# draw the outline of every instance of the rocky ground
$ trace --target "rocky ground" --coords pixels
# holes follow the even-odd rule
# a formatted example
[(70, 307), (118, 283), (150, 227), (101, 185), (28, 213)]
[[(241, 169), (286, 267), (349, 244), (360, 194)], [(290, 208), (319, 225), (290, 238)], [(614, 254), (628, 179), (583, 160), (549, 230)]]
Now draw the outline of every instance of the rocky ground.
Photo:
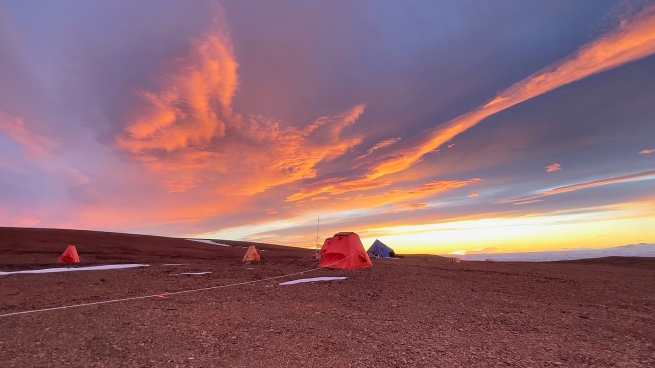
[[(103, 304), (0, 317), (0, 361), (3, 367), (432, 367), (583, 367), (655, 367), (655, 259), (610, 258), (584, 261), (543, 263), (464, 262), (456, 264), (435, 256), (409, 256), (394, 260), (374, 260), (374, 268), (349, 271), (316, 269), (311, 251), (260, 244), (262, 261), (254, 265), (241, 262), (247, 243), (233, 242), (230, 248), (177, 239), (93, 232), (0, 228), (0, 271), (50, 267), (68, 244), (76, 245), (84, 264), (146, 263), (151, 266), (134, 269), (43, 274), (20, 274), (0, 276), (0, 314), (203, 288), (211, 289)], [(280, 282), (316, 276), (347, 276), (347, 280), (280, 286)], [(175, 275), (184, 272), (212, 271), (204, 275)], [(186, 263), (180, 266), (162, 266), (167, 263)]]

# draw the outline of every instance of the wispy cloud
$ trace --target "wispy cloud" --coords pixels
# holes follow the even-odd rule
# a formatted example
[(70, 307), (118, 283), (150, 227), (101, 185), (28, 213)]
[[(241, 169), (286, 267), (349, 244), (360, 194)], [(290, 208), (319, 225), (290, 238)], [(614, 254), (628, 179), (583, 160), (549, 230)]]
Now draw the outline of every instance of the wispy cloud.
[(655, 170), (622, 176), (614, 177), (593, 181), (571, 185), (559, 187), (539, 192), (534, 195), (520, 198), (502, 200), (497, 203), (505, 203), (524, 204), (533, 203), (539, 201), (544, 197), (560, 194), (572, 192), (584, 189), (620, 183), (631, 182), (641, 180), (650, 180), (655, 179)]
[(393, 209), (386, 211), (386, 213), (394, 213), (408, 211), (414, 211), (419, 209), (423, 209), (428, 207), (430, 206), (426, 203), (406, 203), (408, 204), (403, 204), (395, 205)]
[(371, 154), (375, 151), (389, 146), (397, 142), (402, 139), (399, 137), (395, 138), (390, 138), (382, 141), (378, 143), (371, 148), (364, 154), (357, 157), (356, 159), (360, 159), (370, 155)]
[(471, 194), (470, 195), (469, 193), (468, 198), (474, 198), (479, 196), (479, 194), (477, 193), (473, 193)]
[(447, 192), (480, 182), (481, 178), (472, 178), (467, 180), (434, 181), (423, 184), (419, 187), (407, 189), (395, 189), (376, 194), (361, 194), (346, 196), (340, 196), (334, 203), (335, 208), (343, 207), (343, 209), (354, 206), (357, 208), (376, 208), (391, 205), (402, 208), (413, 205), (419, 201), (434, 197)]
[(552, 172), (556, 171), (561, 170), (561, 165), (557, 163), (551, 165), (545, 166), (546, 172)]
[(46, 137), (30, 130), (24, 123), (23, 119), (6, 113), (0, 112), (0, 132), (4, 134), (20, 145), (24, 151), (26, 159), (31, 160), (44, 158), (48, 158), (52, 156), (52, 150), (58, 146), (53, 141)]
[(639, 152), (641, 154), (650, 154), (654, 152), (655, 152), (655, 149), (646, 149)]

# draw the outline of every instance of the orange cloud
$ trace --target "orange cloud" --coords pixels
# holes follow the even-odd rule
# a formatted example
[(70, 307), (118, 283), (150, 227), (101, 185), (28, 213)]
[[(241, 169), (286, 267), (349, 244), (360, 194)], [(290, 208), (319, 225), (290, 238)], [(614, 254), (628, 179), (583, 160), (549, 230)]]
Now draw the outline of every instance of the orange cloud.
[(473, 193), (469, 195), (468, 194), (468, 198), (474, 198), (479, 196), (479, 194), (477, 193)]
[(368, 150), (367, 151), (364, 155), (359, 156), (355, 159), (360, 159), (370, 155), (370, 154), (379, 149), (381, 149), (389, 146), (402, 139), (399, 137), (395, 138), (390, 138), (382, 141), (378, 143)]
[(552, 172), (556, 171), (561, 170), (561, 165), (556, 163), (545, 167), (547, 173), (548, 172)]
[(516, 205), (520, 205), (534, 203), (540, 202), (543, 200), (539, 199), (535, 199), (537, 200), (530, 200), (517, 202), (513, 203)]
[(392, 212), (405, 211), (412, 211), (429, 207), (430, 206), (426, 203), (410, 203), (406, 204), (400, 204), (395, 206), (395, 210), (390, 211)]
[(127, 133), (118, 139), (117, 143), (120, 148), (136, 154), (153, 150), (162, 150), (169, 152), (182, 148), (208, 144), (213, 137), (225, 135), (225, 124), (222, 120), (231, 112), (231, 100), (236, 89), (238, 80), (236, 72), (238, 65), (234, 58), (231, 44), (228, 38), (220, 32), (213, 32), (194, 42), (188, 56), (171, 63), (167, 68), (173, 71), (156, 81), (162, 92), (157, 93), (142, 91), (137, 93), (146, 103), (142, 109), (134, 113), (125, 129)]
[(416, 190), (407, 192), (411, 194), (420, 193), (430, 193), (430, 194), (450, 189), (458, 188), (468, 184), (477, 182), (481, 180), (480, 178), (473, 178), (466, 181), (452, 180), (454, 181), (444, 181), (432, 182), (424, 184)]
[(655, 149), (646, 149), (639, 152), (641, 154), (650, 154), (654, 152), (655, 152)]
[(355, 123), (364, 110), (365, 105), (357, 105), (340, 114), (318, 118), (303, 127), (280, 127), (280, 123), (260, 116), (244, 116), (232, 111), (232, 99), (238, 84), (237, 63), (234, 57), (231, 43), (225, 32), (215, 30), (193, 42), (185, 56), (176, 59), (165, 67), (165, 72), (155, 79), (157, 87), (155, 91), (136, 91), (142, 102), (142, 106), (129, 114), (123, 133), (116, 138), (116, 146), (150, 171), (161, 176), (169, 192), (183, 192), (204, 186), (212, 187), (216, 191), (231, 195), (252, 195), (280, 185), (315, 177), (317, 164), (340, 156), (361, 142), (361, 136), (344, 137), (340, 134), (345, 127)]
[[(426, 200), (431, 199), (445, 192), (456, 189), (479, 182), (482, 179), (476, 178), (472, 178), (467, 180), (457, 180), (430, 182), (416, 187), (403, 189), (398, 188), (376, 193), (360, 193), (343, 196), (339, 195), (313, 197), (309, 200), (302, 200), (293, 202), (298, 208), (302, 208), (303, 212), (320, 211), (324, 214), (328, 211), (333, 213), (355, 209), (368, 209), (372, 210), (381, 209), (387, 213), (391, 213), (409, 209), (409, 206), (418, 203), (425, 203)], [(329, 200), (329, 202), (314, 202), (318, 198), (325, 200)], [(389, 210), (386, 206), (392, 206), (396, 207)]]
[(23, 119), (0, 111), (0, 131), (21, 146), (25, 153), (25, 158), (31, 160), (51, 157), (52, 155), (51, 150), (57, 147), (55, 143), (46, 137), (31, 131), (25, 125)]
[(501, 92), (490, 102), (472, 111), (447, 122), (425, 133), (426, 139), (421, 143), (395, 152), (387, 159), (373, 166), (364, 180), (374, 180), (383, 176), (401, 172), (418, 162), (421, 158), (488, 117), (523, 102), (568, 84), (649, 56), (655, 53), (655, 5), (651, 5), (630, 19), (625, 19), (617, 29), (582, 47), (573, 55), (530, 76)]
[(342, 177), (336, 180), (330, 179), (316, 183), (310, 186), (303, 187), (299, 192), (287, 197), (285, 201), (293, 202), (300, 201), (319, 194), (328, 194), (337, 195), (350, 192), (363, 191), (382, 188), (391, 185), (391, 180), (365, 181), (358, 180), (352, 181), (346, 181)]
[(338, 198), (336, 206), (340, 206), (339, 204), (350, 206), (355, 205), (359, 208), (373, 208), (391, 204), (398, 204), (395, 206), (407, 206), (415, 201), (432, 197), (438, 194), (451, 190), (463, 187), (480, 181), (480, 178), (473, 178), (466, 180), (439, 181), (426, 183), (417, 188), (408, 190), (396, 189), (378, 194), (358, 195)]
[(608, 178), (584, 183), (560, 187), (540, 192), (532, 196), (515, 199), (502, 200), (497, 203), (504, 203), (525, 204), (535, 202), (539, 200), (543, 197), (576, 191), (578, 190), (601, 186), (619, 183), (636, 181), (639, 180), (650, 180), (655, 179), (655, 170), (630, 175)]

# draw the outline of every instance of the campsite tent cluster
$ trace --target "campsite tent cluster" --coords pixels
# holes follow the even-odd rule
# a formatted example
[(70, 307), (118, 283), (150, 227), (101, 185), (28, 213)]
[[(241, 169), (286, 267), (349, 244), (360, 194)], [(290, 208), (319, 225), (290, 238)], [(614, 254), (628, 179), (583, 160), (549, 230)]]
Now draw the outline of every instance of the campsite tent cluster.
[[(351, 232), (340, 232), (326, 239), (319, 252), (320, 258), (319, 267), (342, 269), (356, 269), (372, 267), (371, 257), (377, 258), (382, 257), (395, 257), (395, 253), (392, 249), (377, 239), (366, 252), (357, 233)], [(80, 259), (75, 246), (69, 245), (57, 261), (59, 263), (79, 263)], [(260, 261), (260, 257), (254, 245), (250, 245), (247, 250), (243, 258), (244, 262)]]
[(395, 257), (395, 252), (390, 248), (377, 239), (366, 252), (357, 233), (351, 232), (340, 232), (331, 237), (326, 239), (319, 252), (320, 258), (319, 267), (343, 269), (355, 269), (372, 267), (371, 257)]

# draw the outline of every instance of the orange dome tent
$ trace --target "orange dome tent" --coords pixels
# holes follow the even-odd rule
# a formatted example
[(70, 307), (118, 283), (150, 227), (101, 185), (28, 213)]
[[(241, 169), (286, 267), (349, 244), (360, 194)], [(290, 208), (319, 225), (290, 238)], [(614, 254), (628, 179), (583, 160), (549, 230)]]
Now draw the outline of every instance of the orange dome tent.
[(244, 262), (253, 261), (259, 261), (260, 259), (260, 255), (258, 254), (256, 249), (254, 245), (250, 245), (247, 250), (246, 254), (244, 255), (243, 260)]
[(353, 232), (341, 232), (336, 234), (330, 239), (326, 240), (320, 252), (323, 256), (318, 265), (320, 267), (344, 269), (355, 269), (372, 267), (372, 263), (362, 244), (358, 235)]
[(69, 245), (57, 261), (57, 263), (79, 263), (80, 259), (77, 252), (76, 247), (72, 245)]

